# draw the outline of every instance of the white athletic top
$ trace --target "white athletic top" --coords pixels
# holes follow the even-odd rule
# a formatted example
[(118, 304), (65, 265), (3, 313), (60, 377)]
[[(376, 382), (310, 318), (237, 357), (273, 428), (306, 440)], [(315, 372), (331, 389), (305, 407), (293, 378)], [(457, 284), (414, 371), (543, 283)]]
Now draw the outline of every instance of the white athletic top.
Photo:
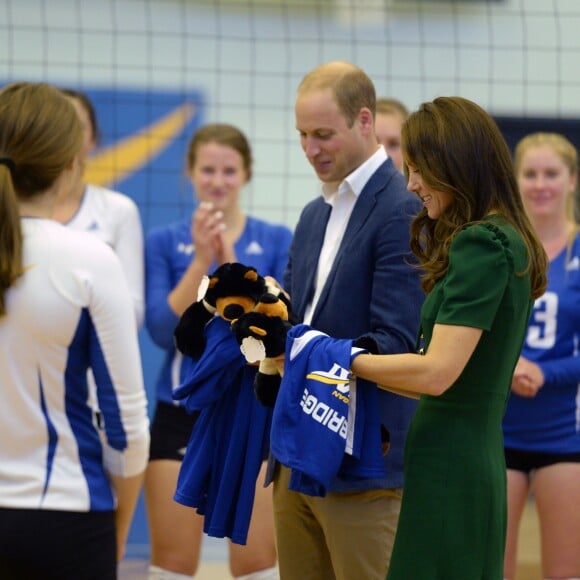
[(139, 210), (134, 201), (126, 195), (96, 185), (88, 184), (85, 189), (84, 196), (78, 211), (72, 219), (64, 225), (73, 229), (90, 232), (111, 246), (120, 259), (129, 285), (137, 319), (138, 327), (142, 324), (144, 317), (144, 250), (143, 233)]
[[(12, 508), (34, 508), (76, 511), (109, 510), (115, 507), (115, 498), (105, 471), (121, 476), (136, 475), (145, 469), (148, 457), (149, 429), (136, 325), (129, 292), (120, 262), (112, 250), (93, 236), (70, 230), (51, 220), (25, 218), (21, 220), (24, 238), (24, 273), (5, 294), (7, 314), (0, 318), (0, 506)], [(93, 413), (88, 401), (87, 371), (90, 366), (94, 372), (99, 406), (105, 421), (103, 442), (93, 421)]]

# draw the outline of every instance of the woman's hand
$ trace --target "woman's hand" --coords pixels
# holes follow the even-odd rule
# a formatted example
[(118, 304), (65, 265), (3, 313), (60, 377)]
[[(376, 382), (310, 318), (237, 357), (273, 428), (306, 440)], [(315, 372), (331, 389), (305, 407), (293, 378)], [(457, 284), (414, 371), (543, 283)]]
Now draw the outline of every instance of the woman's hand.
[(194, 244), (195, 252), (195, 260), (202, 262), (207, 270), (215, 260), (218, 264), (225, 263), (219, 260), (219, 254), (223, 252), (223, 233), (225, 229), (224, 217), (222, 211), (214, 211), (214, 207), (212, 203), (208, 202), (201, 202), (193, 215), (191, 225), (191, 236)]
[(230, 236), (226, 235), (225, 228), (218, 232), (216, 243), (216, 260), (218, 264), (233, 263), (237, 261), (233, 241)]
[(543, 385), (545, 379), (541, 368), (536, 364), (521, 356), (514, 371), (512, 382), (512, 391), (520, 396), (530, 398), (536, 396), (539, 390)]

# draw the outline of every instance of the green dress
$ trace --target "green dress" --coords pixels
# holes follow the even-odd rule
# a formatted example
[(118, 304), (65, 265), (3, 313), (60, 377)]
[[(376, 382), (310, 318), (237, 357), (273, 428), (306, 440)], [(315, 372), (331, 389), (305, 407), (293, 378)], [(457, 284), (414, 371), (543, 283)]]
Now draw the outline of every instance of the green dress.
[(483, 334), (469, 362), (456, 382), (441, 396), (421, 396), (407, 439), (405, 454), (405, 487), (399, 524), (387, 580), (502, 580), (506, 525), (506, 474), (502, 434), (502, 422), (514, 368), (519, 356), (532, 306), (526, 249), (520, 235), (503, 218), (493, 216), (482, 222), (468, 226), (455, 237), (450, 248), (448, 273), (436, 285), (426, 298), (422, 311), (421, 321), (426, 350), (435, 324), (459, 325), (483, 329)]

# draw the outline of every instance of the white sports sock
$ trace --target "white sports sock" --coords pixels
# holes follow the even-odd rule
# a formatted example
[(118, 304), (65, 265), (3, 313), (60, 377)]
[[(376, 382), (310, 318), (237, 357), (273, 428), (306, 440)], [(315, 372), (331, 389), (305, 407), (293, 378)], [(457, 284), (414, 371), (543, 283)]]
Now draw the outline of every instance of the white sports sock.
[(275, 566), (270, 568), (261, 570), (253, 573), (241, 576), (235, 577), (235, 580), (279, 580), (279, 574), (277, 566)]
[(147, 580), (191, 580), (193, 577), (189, 575), (186, 575), (170, 571), (154, 565), (150, 565), (149, 567)]

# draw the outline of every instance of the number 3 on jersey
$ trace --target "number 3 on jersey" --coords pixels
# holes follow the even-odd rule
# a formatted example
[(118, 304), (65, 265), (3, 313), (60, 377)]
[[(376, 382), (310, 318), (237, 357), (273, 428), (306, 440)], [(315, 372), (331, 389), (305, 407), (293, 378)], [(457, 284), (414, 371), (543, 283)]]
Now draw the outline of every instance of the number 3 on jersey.
[(558, 304), (558, 298), (557, 294), (551, 292), (547, 292), (535, 301), (533, 312), (528, 330), (526, 342), (530, 348), (548, 349), (553, 347), (556, 339)]

